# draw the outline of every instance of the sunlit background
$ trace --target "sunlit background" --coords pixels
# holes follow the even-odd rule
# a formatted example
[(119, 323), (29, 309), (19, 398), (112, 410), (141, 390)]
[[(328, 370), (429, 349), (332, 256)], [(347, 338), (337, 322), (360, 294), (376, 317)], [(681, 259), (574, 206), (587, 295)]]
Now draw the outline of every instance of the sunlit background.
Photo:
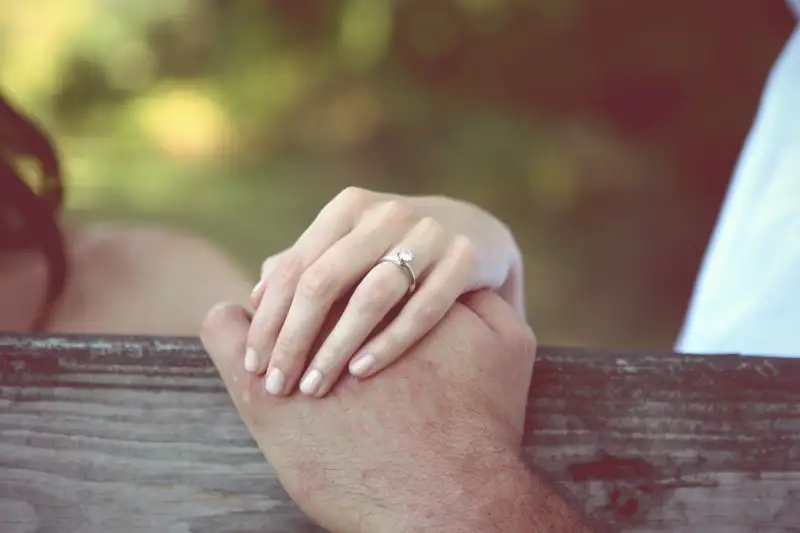
[(326, 201), (347, 184), (403, 193), (442, 193), (475, 201), (510, 224), (525, 252), (529, 316), (542, 341), (551, 344), (670, 347), (680, 325), (693, 278), (739, 148), (753, 115), (764, 77), (791, 28), (793, 18), (782, 0), (679, 0), (643, 3), (636, 0), (260, 0), (0, 0), (0, 83), (15, 103), (34, 115), (55, 135), (67, 166), (70, 211), (85, 220), (158, 220), (212, 238), (255, 274), (262, 258), (290, 244)]

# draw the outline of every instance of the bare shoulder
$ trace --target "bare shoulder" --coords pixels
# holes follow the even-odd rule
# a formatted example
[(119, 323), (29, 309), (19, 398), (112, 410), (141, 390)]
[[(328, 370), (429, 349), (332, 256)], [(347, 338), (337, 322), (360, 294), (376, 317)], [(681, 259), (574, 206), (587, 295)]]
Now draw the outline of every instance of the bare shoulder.
[(72, 268), (68, 289), (52, 320), (51, 329), (58, 331), (112, 333), (196, 335), (206, 312), (217, 302), (229, 300), (246, 306), (253, 281), (223, 252), (206, 240), (182, 231), (153, 225), (129, 225), (101, 224), (82, 229), (71, 242), (70, 255)]

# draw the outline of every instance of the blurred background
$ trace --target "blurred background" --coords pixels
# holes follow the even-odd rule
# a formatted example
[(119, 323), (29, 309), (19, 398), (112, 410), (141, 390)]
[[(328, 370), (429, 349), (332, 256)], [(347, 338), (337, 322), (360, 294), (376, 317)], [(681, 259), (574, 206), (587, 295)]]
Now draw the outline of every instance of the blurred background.
[(634, 0), (175, 0), (0, 0), (0, 85), (18, 105), (39, 119), (56, 138), (67, 170), (68, 206), (73, 216), (87, 220), (152, 220), (187, 229), (213, 240), (256, 275), (262, 258), (291, 244), (328, 200), (347, 185), (411, 194), (439, 193), (467, 199), (487, 208), (512, 227), (525, 253), (529, 317), (542, 343), (627, 347), (670, 347), (677, 335), (698, 266), (739, 150), (753, 116), (765, 76), (793, 26), (793, 17), (782, 0), (677, 0), (644, 4)]

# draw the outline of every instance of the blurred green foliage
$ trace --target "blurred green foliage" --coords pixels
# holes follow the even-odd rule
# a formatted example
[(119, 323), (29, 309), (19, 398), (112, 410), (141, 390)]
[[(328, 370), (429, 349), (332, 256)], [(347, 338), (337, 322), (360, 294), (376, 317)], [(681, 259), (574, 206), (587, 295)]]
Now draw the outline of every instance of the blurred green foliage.
[(74, 216), (88, 220), (159, 220), (191, 229), (216, 241), (255, 272), (262, 258), (290, 244), (324, 203), (347, 184), (411, 194), (442, 193), (473, 200), (511, 224), (526, 254), (530, 319), (543, 342), (627, 346), (669, 346), (675, 336), (699, 259), (738, 148), (753, 114), (764, 75), (793, 23), (782, 2), (708, 0), (642, 4), (633, 0), (448, 0), (161, 0), (157, 3), (116, 0), (0, 0), (0, 81), (12, 98), (44, 122), (57, 138), (68, 170), (70, 207)]

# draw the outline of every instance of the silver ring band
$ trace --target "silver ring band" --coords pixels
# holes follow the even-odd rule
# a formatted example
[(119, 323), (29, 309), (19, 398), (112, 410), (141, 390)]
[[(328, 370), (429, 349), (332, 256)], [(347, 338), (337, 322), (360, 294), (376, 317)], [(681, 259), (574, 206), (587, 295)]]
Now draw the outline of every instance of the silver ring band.
[(409, 263), (414, 257), (412, 253), (405, 249), (400, 249), (400, 250), (382, 257), (377, 264), (385, 263), (386, 262), (394, 264), (403, 270), (408, 278), (409, 283), (408, 294), (412, 293), (416, 287), (416, 276)]

